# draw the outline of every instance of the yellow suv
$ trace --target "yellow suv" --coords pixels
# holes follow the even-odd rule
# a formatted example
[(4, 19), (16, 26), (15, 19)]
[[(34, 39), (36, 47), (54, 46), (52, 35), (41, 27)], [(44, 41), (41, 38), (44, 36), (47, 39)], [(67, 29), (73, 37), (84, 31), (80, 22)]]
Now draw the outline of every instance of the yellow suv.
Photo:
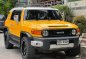
[(80, 32), (79, 27), (74, 24), (67, 22), (63, 20), (62, 19), (62, 18), (58, 9), (41, 7), (27, 7), (25, 8), (21, 7), (17, 7), (19, 8), (14, 8), (11, 10), (10, 11), (8, 15), (7, 20), (5, 22), (4, 34), (5, 40), (4, 38), (5, 43), (5, 47), (8, 49), (12, 48), (15, 44), (18, 48), (19, 46), (21, 50), (21, 52), (23, 59), (27, 59), (32, 58), (38, 53), (35, 52), (39, 52), (46, 53), (60, 51), (64, 51), (67, 56), (75, 56), (79, 54), (80, 52), (79, 36)]

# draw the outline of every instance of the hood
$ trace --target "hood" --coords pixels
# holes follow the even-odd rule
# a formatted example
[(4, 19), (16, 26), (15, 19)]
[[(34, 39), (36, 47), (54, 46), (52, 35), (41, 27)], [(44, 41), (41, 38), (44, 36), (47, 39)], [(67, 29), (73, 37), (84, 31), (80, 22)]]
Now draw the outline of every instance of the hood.
[(25, 21), (24, 23), (29, 26), (30, 24), (30, 27), (35, 28), (40, 30), (43, 29), (58, 29), (62, 28), (60, 29), (65, 28), (78, 28), (76, 25), (71, 23), (60, 20), (32, 20), (30, 21)]

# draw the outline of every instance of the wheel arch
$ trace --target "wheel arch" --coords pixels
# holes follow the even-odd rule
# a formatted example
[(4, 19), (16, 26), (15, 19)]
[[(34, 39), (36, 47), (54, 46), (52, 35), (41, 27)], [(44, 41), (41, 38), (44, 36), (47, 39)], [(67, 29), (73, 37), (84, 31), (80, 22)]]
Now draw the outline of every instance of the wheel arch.
[(4, 31), (3, 29), (4, 33), (6, 31), (8, 31), (8, 27), (4, 27)]
[(26, 36), (27, 37), (29, 38), (28, 41), (31, 40), (33, 40), (33, 37), (27, 32), (21, 31), (20, 36), (20, 45), (21, 43), (22, 37)]
[(20, 36), (20, 37), (27, 36), (28, 37), (32, 37), (32, 35), (31, 35), (27, 32), (21, 31)]

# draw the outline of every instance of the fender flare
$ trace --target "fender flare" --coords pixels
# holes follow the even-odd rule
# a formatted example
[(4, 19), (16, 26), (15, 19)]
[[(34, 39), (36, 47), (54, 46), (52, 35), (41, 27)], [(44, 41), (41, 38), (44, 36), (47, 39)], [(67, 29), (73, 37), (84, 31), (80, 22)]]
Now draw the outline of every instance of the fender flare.
[(5, 26), (3, 29), (4, 33), (6, 31), (9, 31), (8, 27)]
[(23, 36), (27, 36), (29, 38), (28, 40), (27, 38), (28, 42), (33, 40), (32, 34), (31, 36), (28, 32), (26, 32), (22, 31), (20, 34), (20, 47), (21, 45), (21, 41)]
[(24, 31), (21, 31), (20, 36), (21, 37), (24, 35), (31, 39), (34, 37), (29, 33)]

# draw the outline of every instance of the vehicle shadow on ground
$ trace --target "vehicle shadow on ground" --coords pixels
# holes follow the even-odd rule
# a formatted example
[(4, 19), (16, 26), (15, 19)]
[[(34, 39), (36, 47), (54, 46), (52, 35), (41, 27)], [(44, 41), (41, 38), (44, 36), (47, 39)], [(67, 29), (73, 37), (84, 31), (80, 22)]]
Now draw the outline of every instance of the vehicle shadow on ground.
[(54, 54), (42, 54), (38, 55), (35, 59), (76, 59), (73, 57), (68, 57), (64, 54), (59, 52), (56, 54), (52, 53)]
[[(50, 53), (44, 54), (40, 53), (42, 54), (37, 54), (34, 59), (77, 59), (73, 57), (69, 57), (64, 54), (65, 53), (59, 52), (57, 53)], [(15, 51), (19, 54), (21, 54), (20, 51), (20, 49), (16, 47), (13, 48), (17, 50)]]

